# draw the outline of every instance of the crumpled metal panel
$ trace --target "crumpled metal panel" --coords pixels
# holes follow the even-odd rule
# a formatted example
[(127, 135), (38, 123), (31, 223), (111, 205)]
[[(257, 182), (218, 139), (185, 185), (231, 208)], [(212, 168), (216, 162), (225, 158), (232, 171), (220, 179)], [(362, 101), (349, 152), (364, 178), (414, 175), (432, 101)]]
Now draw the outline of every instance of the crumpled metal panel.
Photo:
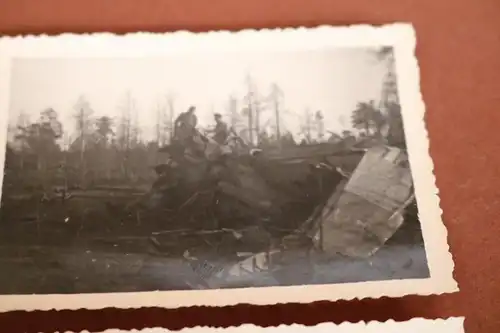
[(413, 191), (411, 171), (408, 164), (406, 152), (398, 148), (385, 146), (378, 146), (367, 150), (363, 158), (342, 191), (335, 204), (335, 208), (325, 207), (317, 222), (321, 226), (314, 238), (315, 244), (327, 253), (334, 255), (338, 253), (354, 257), (368, 257), (375, 253), (402, 225), (404, 209), (413, 199)]

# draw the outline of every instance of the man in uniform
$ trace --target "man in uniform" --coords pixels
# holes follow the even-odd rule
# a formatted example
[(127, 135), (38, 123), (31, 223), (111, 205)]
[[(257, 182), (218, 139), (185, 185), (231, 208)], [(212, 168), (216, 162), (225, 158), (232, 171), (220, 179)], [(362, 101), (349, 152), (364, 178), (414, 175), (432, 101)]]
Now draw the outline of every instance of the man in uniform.
[(175, 121), (174, 125), (175, 129), (175, 136), (179, 141), (183, 142), (191, 138), (196, 134), (197, 118), (195, 114), (196, 107), (192, 106), (186, 111), (180, 114)]
[(214, 132), (213, 140), (222, 145), (223, 143), (224, 145), (229, 135), (228, 131), (228, 127), (226, 123), (222, 120), (222, 118), (221, 114), (217, 113), (214, 116), (216, 124), (215, 128), (210, 132)]

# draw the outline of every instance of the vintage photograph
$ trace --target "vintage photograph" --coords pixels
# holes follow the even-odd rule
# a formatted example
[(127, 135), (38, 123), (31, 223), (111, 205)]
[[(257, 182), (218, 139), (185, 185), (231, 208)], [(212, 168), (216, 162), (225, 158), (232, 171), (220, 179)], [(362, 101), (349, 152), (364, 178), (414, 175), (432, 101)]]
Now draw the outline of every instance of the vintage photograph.
[[(328, 45), (307, 48), (295, 41), (295, 47), (223, 47), (205, 52), (196, 49), (195, 33), (177, 51), (140, 55), (91, 53), (93, 36), (80, 52), (69, 56), (53, 51), (65, 45), (54, 40), (61, 37), (47, 37), (48, 52), (26, 54), (30, 43), (37, 46), (37, 39), (23, 42), (21, 55), (9, 58), (8, 102), (6, 107), (4, 168), (0, 216), (0, 295), (36, 295), (210, 290), (359, 283), (371, 281), (430, 280), (429, 243), (423, 232), (424, 216), (443, 230), (440, 216), (423, 215), (415, 173), (419, 165), (419, 140), (427, 140), (422, 118), (419, 124), (404, 118), (416, 108), (404, 102), (400, 86), (405, 78), (398, 71), (398, 44)], [(437, 201), (435, 187), (425, 189), (421, 193)], [(424, 134), (411, 147), (408, 133)], [(131, 37), (115, 37), (117, 43)], [(279, 46), (279, 31), (274, 33)]]
[[(402, 322), (389, 321), (385, 322), (379, 322), (371, 321), (367, 323), (361, 322), (355, 323), (345, 322), (341, 324), (328, 323), (324, 323), (313, 326), (307, 326), (295, 324), (291, 325), (281, 325), (277, 327), (261, 327), (250, 324), (246, 324), (236, 327), (221, 328), (215, 327), (202, 327), (186, 328), (176, 332), (185, 333), (397, 333), (401, 332), (410, 333), (419, 333), (423, 332), (436, 333), (464, 333), (464, 317), (451, 317), (446, 319), (439, 319), (433, 320), (429, 319), (417, 318)], [(138, 331), (133, 331), (140, 333), (167, 333), (174, 332), (164, 328), (148, 328)], [(110, 329), (100, 333), (121, 333), (132, 332), (117, 329)]]

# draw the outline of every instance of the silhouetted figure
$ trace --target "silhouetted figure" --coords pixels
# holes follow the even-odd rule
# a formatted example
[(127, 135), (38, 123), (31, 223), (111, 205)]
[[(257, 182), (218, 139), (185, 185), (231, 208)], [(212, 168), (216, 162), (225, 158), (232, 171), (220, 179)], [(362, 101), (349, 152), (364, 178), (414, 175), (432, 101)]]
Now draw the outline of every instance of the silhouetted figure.
[(175, 126), (175, 135), (176, 139), (182, 142), (186, 141), (187, 139), (191, 139), (196, 133), (197, 120), (197, 116), (195, 114), (196, 108), (192, 105), (187, 111), (182, 113), (176, 118), (174, 126)]
[(213, 140), (220, 144), (225, 144), (226, 141), (228, 137), (229, 133), (227, 124), (222, 120), (222, 118), (221, 114), (215, 112), (214, 117), (216, 123), (215, 128), (210, 132), (214, 132)]
[(178, 143), (177, 147), (182, 147), (182, 153), (186, 151), (186, 149), (191, 149), (195, 146), (194, 142), (194, 138), (197, 134), (196, 125), (197, 127), (197, 117), (195, 113), (196, 108), (192, 105), (187, 111), (180, 114), (176, 119), (174, 125), (174, 140)]

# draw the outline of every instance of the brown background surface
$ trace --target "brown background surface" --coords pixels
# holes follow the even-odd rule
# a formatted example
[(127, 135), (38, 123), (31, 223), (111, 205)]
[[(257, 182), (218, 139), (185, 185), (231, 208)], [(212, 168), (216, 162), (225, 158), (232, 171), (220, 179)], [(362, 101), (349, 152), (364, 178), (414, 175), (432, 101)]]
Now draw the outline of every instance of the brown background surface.
[(198, 325), (225, 326), (251, 322), (263, 326), (294, 323), (313, 324), (326, 321), (338, 323), (375, 320), (384, 321), (392, 318), (399, 321), (416, 317), (441, 318), (465, 315), (467, 333), (500, 332), (500, 194), (500, 138), (496, 131), (500, 122), (500, 0), (301, 0), (256, 0), (252, 1), (224, 0), (107, 0), (36, 0), (0, 0), (0, 32), (6, 34), (114, 31), (113, 32), (190, 30), (199, 31), (222, 29), (262, 28), (332, 24), (411, 22), (416, 26), (418, 42), (417, 52), (422, 72), (422, 91), (427, 107), (427, 121), (442, 207), (456, 266), (455, 275), (462, 290), (456, 294), (426, 297), (410, 296), (398, 299), (371, 299), (349, 302), (298, 304), (263, 307), (241, 305), (233, 308), (188, 308), (175, 310), (153, 309), (127, 310), (108, 309), (104, 311), (20, 312), (0, 314), (0, 332), (75, 331), (83, 330), (98, 331), (113, 327), (125, 329), (159, 326), (175, 329)]

